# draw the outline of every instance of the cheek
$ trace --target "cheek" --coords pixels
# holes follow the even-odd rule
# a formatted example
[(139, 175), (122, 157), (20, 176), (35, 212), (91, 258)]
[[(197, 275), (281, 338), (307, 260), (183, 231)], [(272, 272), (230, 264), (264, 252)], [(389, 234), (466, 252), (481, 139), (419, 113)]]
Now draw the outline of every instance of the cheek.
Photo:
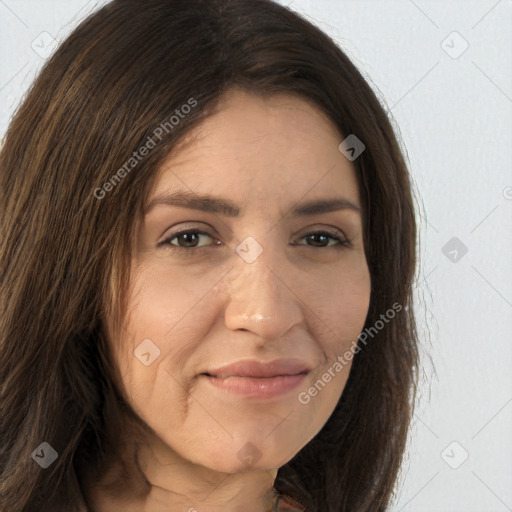
[(179, 322), (185, 321), (189, 312), (205, 307), (201, 300), (215, 285), (218, 276), (203, 273), (197, 276), (190, 272), (184, 272), (171, 266), (163, 261), (158, 260), (148, 264), (145, 270), (139, 274), (130, 300), (132, 315), (131, 325), (140, 331), (146, 329), (154, 331), (156, 329), (167, 333), (177, 327)]
[(179, 421), (180, 411), (186, 410), (190, 394), (190, 385), (180, 371), (197, 348), (197, 342), (203, 335), (201, 330), (204, 326), (204, 307), (200, 300), (205, 292), (196, 287), (188, 289), (187, 284), (191, 280), (176, 281), (176, 274), (172, 278), (159, 268), (143, 271), (138, 277), (128, 301), (129, 306), (125, 321), (125, 329), (114, 338), (112, 337), (116, 362), (120, 370), (125, 396), (137, 414), (150, 423), (152, 417), (164, 416), (167, 411), (162, 409), (162, 404), (175, 404), (172, 421)]
[(190, 276), (171, 267), (163, 261), (157, 259), (149, 263), (137, 275), (133, 289), (128, 300), (129, 305), (125, 323), (124, 339), (120, 340), (117, 344), (121, 352), (127, 352), (129, 356), (137, 355), (137, 346), (149, 338), (156, 347), (154, 352), (160, 352), (157, 361), (160, 365), (171, 362), (170, 367), (178, 367), (187, 354), (192, 352), (197, 343), (192, 340), (200, 340), (204, 329), (208, 328), (208, 319), (214, 306), (209, 295), (218, 280), (218, 276), (210, 275)]
[(308, 307), (312, 310), (311, 318), (316, 315), (322, 322), (316, 332), (315, 337), (322, 350), (324, 358), (323, 363), (317, 367), (306, 385), (301, 390), (297, 398), (301, 408), (308, 413), (304, 415), (309, 423), (309, 431), (316, 434), (333, 412), (346, 384), (352, 364), (353, 358), (357, 352), (357, 341), (366, 321), (371, 296), (371, 282), (368, 268), (366, 263), (343, 269), (328, 280), (324, 280), (324, 286), (311, 287)]
[(173, 428), (180, 428), (186, 420), (191, 398), (191, 387), (179, 370), (185, 359), (182, 354), (187, 348), (186, 346), (174, 347), (169, 344), (162, 344), (162, 337), (157, 325), (148, 330), (144, 329), (137, 335), (138, 330), (134, 328), (135, 335), (120, 340), (115, 357), (121, 374), (123, 393), (128, 403), (142, 420), (152, 427), (156, 425), (166, 425)]
[(309, 306), (312, 312), (322, 320), (323, 328), (323, 335), (318, 334), (317, 339), (322, 339), (324, 351), (331, 357), (345, 351), (352, 341), (356, 340), (364, 326), (370, 304), (371, 286), (370, 275), (366, 264), (358, 266), (342, 269), (325, 281), (323, 286), (316, 286), (309, 291)]

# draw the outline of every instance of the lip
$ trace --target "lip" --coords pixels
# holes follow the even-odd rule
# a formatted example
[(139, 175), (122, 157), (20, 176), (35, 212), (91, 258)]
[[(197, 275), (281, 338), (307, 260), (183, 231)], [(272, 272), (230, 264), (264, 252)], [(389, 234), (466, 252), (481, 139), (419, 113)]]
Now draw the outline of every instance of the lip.
[(208, 370), (205, 374), (218, 378), (237, 377), (262, 378), (269, 378), (283, 376), (292, 376), (309, 372), (311, 368), (303, 361), (291, 358), (289, 359), (278, 359), (267, 362), (263, 362), (255, 360), (243, 360), (236, 362), (214, 369)]
[(228, 392), (255, 398), (271, 398), (285, 394), (301, 384), (310, 370), (309, 366), (302, 361), (295, 359), (281, 359), (268, 362), (262, 362), (254, 360), (242, 360), (201, 374), (209, 383), (217, 388)]
[(209, 382), (213, 386), (229, 393), (233, 393), (247, 397), (254, 398), (271, 398), (286, 394), (301, 384), (306, 377), (307, 373), (301, 373), (296, 375), (292, 375), (260, 378), (231, 376), (226, 378), (221, 378), (203, 374), (202, 377), (206, 378)]

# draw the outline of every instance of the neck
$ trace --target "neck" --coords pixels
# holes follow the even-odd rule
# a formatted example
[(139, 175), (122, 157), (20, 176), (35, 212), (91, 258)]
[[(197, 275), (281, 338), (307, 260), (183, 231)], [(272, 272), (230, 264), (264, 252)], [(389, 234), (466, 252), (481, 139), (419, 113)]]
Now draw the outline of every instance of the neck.
[[(131, 461), (127, 466), (136, 469), (139, 484), (127, 486), (125, 480), (122, 489), (145, 489), (136, 496), (130, 496), (125, 492), (123, 496), (110, 497), (101, 483), (95, 486), (93, 493), (94, 512), (111, 512), (115, 511), (130, 512), (134, 510), (149, 512), (206, 512), (266, 512), (270, 510), (273, 497), (273, 486), (277, 473), (277, 469), (248, 471), (239, 473), (229, 473), (219, 472), (184, 459), (157, 438), (153, 438), (151, 442), (140, 445), (125, 454), (124, 460)], [(102, 483), (112, 482), (112, 479), (105, 478)], [(119, 470), (108, 472), (119, 475)], [(144, 480), (146, 485), (140, 486)]]

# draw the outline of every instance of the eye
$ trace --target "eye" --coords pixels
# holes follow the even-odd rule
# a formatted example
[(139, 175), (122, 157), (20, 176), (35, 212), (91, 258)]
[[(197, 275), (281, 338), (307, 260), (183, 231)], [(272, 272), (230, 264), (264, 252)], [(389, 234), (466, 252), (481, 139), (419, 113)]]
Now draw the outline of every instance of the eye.
[[(173, 233), (158, 245), (168, 247), (172, 250), (175, 250), (183, 252), (192, 252), (203, 249), (205, 246), (197, 246), (201, 236), (213, 238), (209, 233), (203, 231), (187, 229), (189, 230), (184, 230)], [(184, 242), (184, 246), (173, 243), (175, 239), (179, 242)]]
[(309, 247), (318, 248), (348, 248), (352, 247), (351, 242), (348, 238), (344, 237), (341, 233), (328, 231), (317, 231), (305, 235), (303, 238), (308, 239), (313, 242), (323, 244), (326, 239), (330, 239), (335, 241), (336, 243), (330, 246), (324, 245), (309, 245)]
[[(203, 246), (199, 245), (201, 236), (215, 238), (207, 232), (189, 229), (176, 232), (171, 234), (164, 240), (157, 245), (160, 247), (165, 247), (171, 250), (192, 255), (207, 248), (209, 245)], [(319, 243), (321, 245), (304, 245), (307, 247), (318, 249), (324, 248), (331, 249), (352, 248), (351, 241), (340, 233), (322, 230), (309, 233), (300, 238), (311, 241), (315, 244)], [(329, 240), (336, 242), (332, 245), (324, 245), (329, 243)], [(213, 245), (221, 245), (221, 242), (217, 240)], [(305, 246), (302, 244), (291, 244), (297, 246)], [(173, 243), (176, 239), (177, 243)]]

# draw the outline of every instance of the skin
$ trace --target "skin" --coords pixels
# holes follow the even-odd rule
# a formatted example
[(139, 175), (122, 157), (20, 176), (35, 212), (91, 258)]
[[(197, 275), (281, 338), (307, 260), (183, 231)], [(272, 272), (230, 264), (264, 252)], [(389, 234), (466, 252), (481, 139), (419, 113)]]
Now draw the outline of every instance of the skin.
[[(140, 467), (153, 489), (142, 501), (127, 500), (114, 502), (97, 492), (95, 506), (101, 512), (119, 509), (152, 512), (186, 511), (193, 512), (265, 512), (278, 468), (284, 465), (319, 432), (333, 411), (343, 391), (351, 365), (350, 361), (305, 405), (297, 398), (332, 368), (337, 357), (346, 352), (363, 328), (369, 306), (371, 285), (363, 244), (361, 213), (348, 209), (294, 218), (285, 214), (300, 202), (341, 196), (360, 206), (354, 166), (337, 149), (343, 138), (328, 118), (313, 105), (292, 95), (280, 94), (264, 98), (233, 88), (225, 97), (219, 111), (201, 124), (191, 139), (161, 166), (150, 200), (166, 192), (187, 191), (227, 198), (239, 205), (243, 214), (237, 218), (164, 204), (155, 205), (138, 225), (132, 264), (132, 290), (123, 333), (110, 338), (123, 381), (123, 394), (136, 413), (153, 431), (137, 452)], [(240, 359), (272, 360), (293, 357), (305, 362), (312, 368), (299, 387), (272, 399), (251, 399), (214, 388), (200, 373)], [(243, 259), (234, 249), (249, 235), (264, 249), (252, 264)], [(133, 353), (144, 339), (151, 339), (161, 354), (146, 367)], [(158, 245), (181, 227), (209, 233), (172, 238), (171, 245)], [(332, 238), (310, 235), (328, 229), (351, 241), (351, 247), (345, 247)], [(238, 455), (244, 446), (252, 461)], [(204, 247), (194, 254), (194, 246)], [(182, 253), (172, 251), (181, 245)]]

